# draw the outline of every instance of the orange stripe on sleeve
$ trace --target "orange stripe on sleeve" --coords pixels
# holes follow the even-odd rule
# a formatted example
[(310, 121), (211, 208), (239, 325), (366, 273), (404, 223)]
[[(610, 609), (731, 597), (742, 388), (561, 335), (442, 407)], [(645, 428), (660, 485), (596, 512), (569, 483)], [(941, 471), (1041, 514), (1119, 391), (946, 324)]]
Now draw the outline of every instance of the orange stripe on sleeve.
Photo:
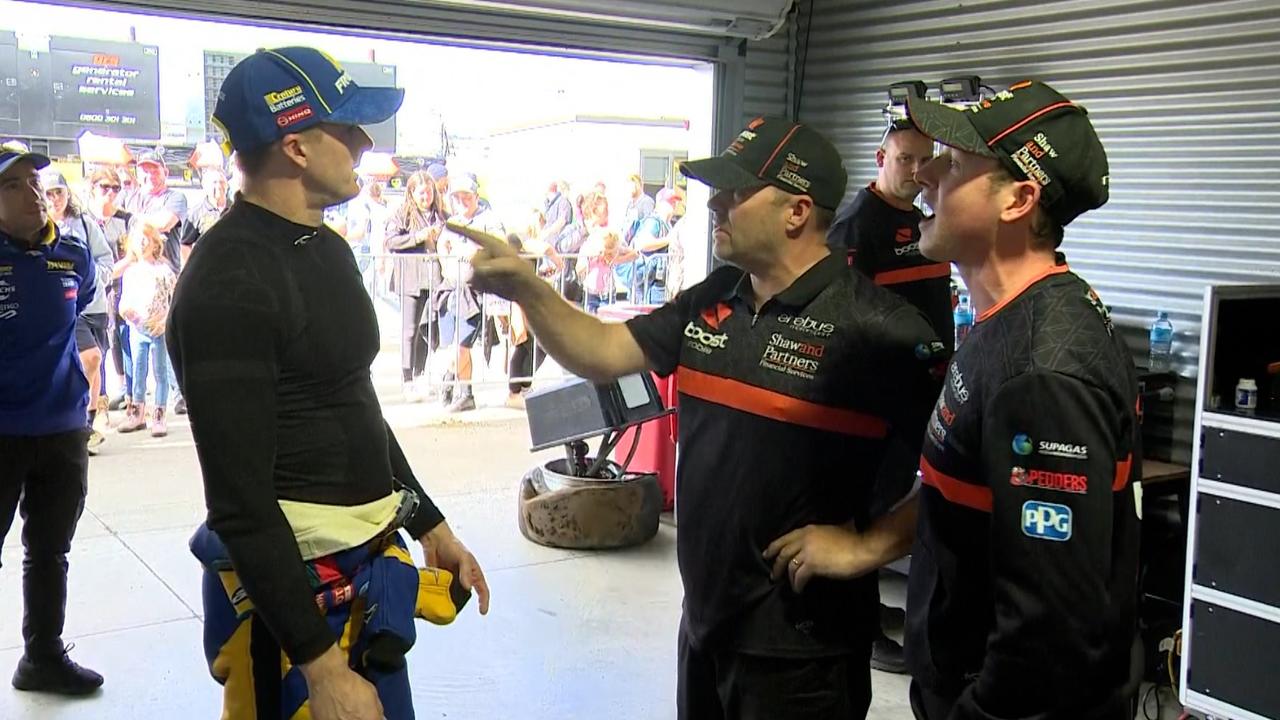
[(920, 467), (923, 477), (923, 484), (935, 488), (950, 502), (988, 513), (992, 512), (993, 498), (990, 488), (967, 483), (937, 470), (922, 456)]
[(874, 282), (878, 285), (890, 285), (929, 279), (942, 278), (949, 278), (951, 274), (951, 268), (949, 262), (932, 264), (877, 273), (874, 277)]
[(752, 414), (792, 424), (864, 438), (881, 439), (887, 436), (890, 425), (884, 419), (847, 409), (822, 405), (734, 380), (713, 375), (682, 366), (677, 369), (677, 385), (680, 393)]
[(1131, 475), (1133, 458), (1130, 454), (1122, 461), (1117, 462), (1114, 480), (1112, 489), (1117, 492), (1122, 490), (1128, 485)]

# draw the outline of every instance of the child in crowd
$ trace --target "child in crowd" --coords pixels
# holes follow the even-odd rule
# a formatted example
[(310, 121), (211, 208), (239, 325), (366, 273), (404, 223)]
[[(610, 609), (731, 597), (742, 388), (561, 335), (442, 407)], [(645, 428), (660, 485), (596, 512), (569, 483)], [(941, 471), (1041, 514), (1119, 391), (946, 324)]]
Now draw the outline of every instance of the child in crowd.
[(132, 397), (127, 407), (126, 418), (116, 429), (123, 434), (146, 428), (147, 416), (145, 406), (148, 370), (153, 370), (155, 381), (155, 405), (151, 417), (151, 435), (158, 438), (166, 435), (165, 411), (169, 392), (169, 359), (165, 342), (165, 328), (177, 277), (163, 256), (164, 238), (154, 226), (138, 221), (130, 231), (127, 242), (128, 252), (114, 267), (114, 277), (121, 277), (120, 315), (128, 323), (133, 365)]
[(583, 283), (586, 294), (586, 308), (589, 313), (595, 314), (600, 305), (612, 303), (614, 299), (614, 267), (634, 260), (639, 256), (634, 250), (623, 245), (619, 233), (611, 229), (600, 228), (592, 231), (584, 246), (577, 262), (578, 276), (584, 278)]

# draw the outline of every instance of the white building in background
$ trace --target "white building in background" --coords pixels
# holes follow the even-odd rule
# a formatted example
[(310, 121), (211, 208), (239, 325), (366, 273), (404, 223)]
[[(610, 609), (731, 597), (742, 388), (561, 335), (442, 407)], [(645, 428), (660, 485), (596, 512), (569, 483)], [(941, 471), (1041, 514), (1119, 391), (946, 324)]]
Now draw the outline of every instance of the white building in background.
[(495, 203), (531, 209), (542, 205), (547, 184), (552, 180), (566, 180), (575, 192), (587, 191), (598, 181), (606, 184), (611, 216), (621, 216), (627, 202), (629, 174), (641, 174), (651, 197), (660, 187), (685, 184), (674, 164), (691, 156), (691, 135), (688, 121), (682, 118), (639, 118), (580, 114), (541, 121), (533, 121), (495, 131), (457, 147), (456, 164), (477, 172)]

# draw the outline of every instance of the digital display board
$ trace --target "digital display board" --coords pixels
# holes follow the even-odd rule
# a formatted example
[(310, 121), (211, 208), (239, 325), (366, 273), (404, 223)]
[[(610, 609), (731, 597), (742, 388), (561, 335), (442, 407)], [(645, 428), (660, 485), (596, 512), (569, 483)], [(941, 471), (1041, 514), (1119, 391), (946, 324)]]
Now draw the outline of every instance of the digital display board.
[(159, 54), (156, 46), (61, 37), (50, 39), (49, 75), (52, 91), (52, 112), (53, 136), (76, 137), (84, 128), (106, 136), (157, 140), (161, 133), (159, 106)]
[(20, 115), (19, 68), (18, 69), (16, 36), (12, 32), (0, 31), (0, 133), (9, 134), (17, 134), (21, 132)]

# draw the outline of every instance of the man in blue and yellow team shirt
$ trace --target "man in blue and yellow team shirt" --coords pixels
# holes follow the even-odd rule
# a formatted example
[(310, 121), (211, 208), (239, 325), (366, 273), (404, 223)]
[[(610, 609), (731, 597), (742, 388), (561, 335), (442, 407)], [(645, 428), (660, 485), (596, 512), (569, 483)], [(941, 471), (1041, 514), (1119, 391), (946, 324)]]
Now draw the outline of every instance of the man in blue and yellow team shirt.
[(20, 503), (24, 520), (23, 535), (24, 654), (12, 679), (16, 689), (74, 695), (90, 694), (103, 684), (102, 676), (71, 661), (62, 642), (67, 593), (67, 555), (84, 503), (87, 487), (87, 410), (89, 385), (79, 361), (74, 334), (76, 319), (94, 296), (95, 280), (90, 252), (81, 241), (61, 235), (49, 217), (38, 171), (51, 163), (46, 156), (7, 147), (0, 152), (0, 545), (8, 532)]

